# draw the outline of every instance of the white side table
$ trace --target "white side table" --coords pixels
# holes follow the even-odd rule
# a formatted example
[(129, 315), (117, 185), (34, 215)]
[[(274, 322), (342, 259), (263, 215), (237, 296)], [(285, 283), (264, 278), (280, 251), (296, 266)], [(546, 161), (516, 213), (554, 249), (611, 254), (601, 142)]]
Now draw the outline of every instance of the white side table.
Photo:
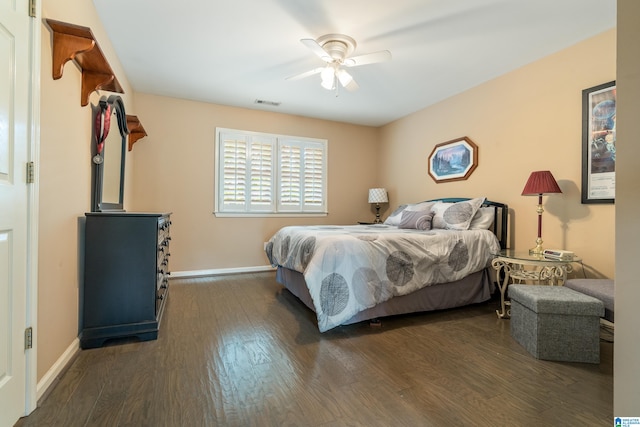
[(569, 260), (562, 260), (545, 257), (541, 255), (532, 255), (527, 252), (521, 252), (508, 249), (499, 252), (492, 261), (492, 267), (497, 271), (497, 279), (501, 297), (501, 309), (496, 311), (499, 318), (510, 318), (510, 302), (504, 300), (509, 283), (520, 283), (543, 284), (554, 286), (564, 284), (567, 278), (567, 274), (573, 271), (572, 263), (583, 261), (580, 257), (575, 256)]

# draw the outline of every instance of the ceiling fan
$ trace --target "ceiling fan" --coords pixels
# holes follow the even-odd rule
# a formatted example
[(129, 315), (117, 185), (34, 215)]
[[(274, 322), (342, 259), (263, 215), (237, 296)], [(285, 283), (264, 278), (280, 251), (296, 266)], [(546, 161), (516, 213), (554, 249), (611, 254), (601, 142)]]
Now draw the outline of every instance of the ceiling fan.
[(338, 90), (338, 83), (347, 90), (352, 91), (357, 90), (359, 86), (348, 72), (342, 67), (354, 67), (369, 64), (387, 61), (391, 59), (391, 54), (388, 50), (384, 50), (352, 57), (349, 57), (355, 50), (357, 44), (353, 38), (342, 34), (328, 34), (315, 39), (301, 39), (301, 42), (327, 64), (323, 67), (319, 67), (293, 76), (287, 77), (287, 80), (295, 80), (305, 78), (316, 74), (320, 74), (322, 87), (328, 90)]

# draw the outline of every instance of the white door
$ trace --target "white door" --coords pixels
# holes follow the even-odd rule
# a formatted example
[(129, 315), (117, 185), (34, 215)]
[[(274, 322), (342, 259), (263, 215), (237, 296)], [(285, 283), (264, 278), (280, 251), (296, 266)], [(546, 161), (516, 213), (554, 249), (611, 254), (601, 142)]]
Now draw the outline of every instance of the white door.
[(24, 333), (26, 322), (27, 248), (28, 189), (26, 182), (26, 164), (28, 159), (29, 59), (29, 38), (30, 26), (28, 12), (28, 2), (24, 0), (0, 0), (0, 427), (11, 426), (25, 413), (26, 361), (24, 346)]

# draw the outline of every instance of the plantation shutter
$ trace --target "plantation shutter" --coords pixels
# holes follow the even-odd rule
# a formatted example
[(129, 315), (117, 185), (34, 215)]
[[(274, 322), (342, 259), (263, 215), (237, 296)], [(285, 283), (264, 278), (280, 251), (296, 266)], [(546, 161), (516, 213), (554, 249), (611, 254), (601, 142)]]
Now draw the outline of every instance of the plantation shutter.
[(303, 182), (304, 188), (304, 206), (310, 209), (319, 209), (324, 207), (324, 151), (319, 147), (307, 147), (304, 151), (304, 178)]
[(220, 133), (220, 155), (222, 159), (222, 167), (219, 175), (223, 184), (222, 195), (222, 201), (218, 203), (221, 212), (273, 211), (275, 207), (273, 176), (273, 165), (275, 140), (271, 138), (265, 138), (237, 133)]
[(223, 184), (222, 199), (220, 209), (223, 211), (239, 211), (244, 210), (246, 204), (247, 176), (247, 153), (248, 149), (246, 136), (234, 134), (220, 134), (220, 154), (222, 161), (222, 167), (219, 175)]
[(326, 205), (325, 201), (326, 185), (325, 165), (326, 161), (326, 148), (324, 144), (306, 141), (288, 140), (282, 140), (279, 146), (279, 158), (280, 172), (279, 179), (280, 201), (278, 207), (280, 211), (324, 212)]
[(274, 141), (267, 138), (263, 140), (253, 138), (251, 144), (250, 157), (251, 161), (250, 178), (251, 185), (250, 190), (250, 207), (251, 211), (273, 211), (275, 207), (275, 200), (273, 196), (274, 189), (273, 182), (273, 163)]
[(215, 213), (235, 215), (256, 214), (326, 213), (327, 170), (327, 141), (323, 140), (292, 137), (229, 129), (217, 129), (216, 147), (217, 159), (217, 181), (215, 185)]
[(300, 147), (287, 144), (281, 144), (279, 152), (280, 160), (280, 205), (286, 210), (298, 209), (301, 205), (301, 188), (300, 184), (301, 162), (301, 152)]

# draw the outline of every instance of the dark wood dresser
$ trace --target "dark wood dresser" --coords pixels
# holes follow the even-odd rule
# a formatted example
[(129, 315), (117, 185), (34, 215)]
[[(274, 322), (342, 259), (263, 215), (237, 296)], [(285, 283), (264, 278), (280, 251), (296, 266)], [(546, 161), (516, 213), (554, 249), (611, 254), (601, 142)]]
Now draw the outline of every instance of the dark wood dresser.
[(107, 340), (130, 337), (145, 341), (156, 339), (168, 294), (170, 226), (170, 213), (91, 212), (85, 214), (84, 282), (80, 294), (80, 345), (83, 349), (103, 346)]

